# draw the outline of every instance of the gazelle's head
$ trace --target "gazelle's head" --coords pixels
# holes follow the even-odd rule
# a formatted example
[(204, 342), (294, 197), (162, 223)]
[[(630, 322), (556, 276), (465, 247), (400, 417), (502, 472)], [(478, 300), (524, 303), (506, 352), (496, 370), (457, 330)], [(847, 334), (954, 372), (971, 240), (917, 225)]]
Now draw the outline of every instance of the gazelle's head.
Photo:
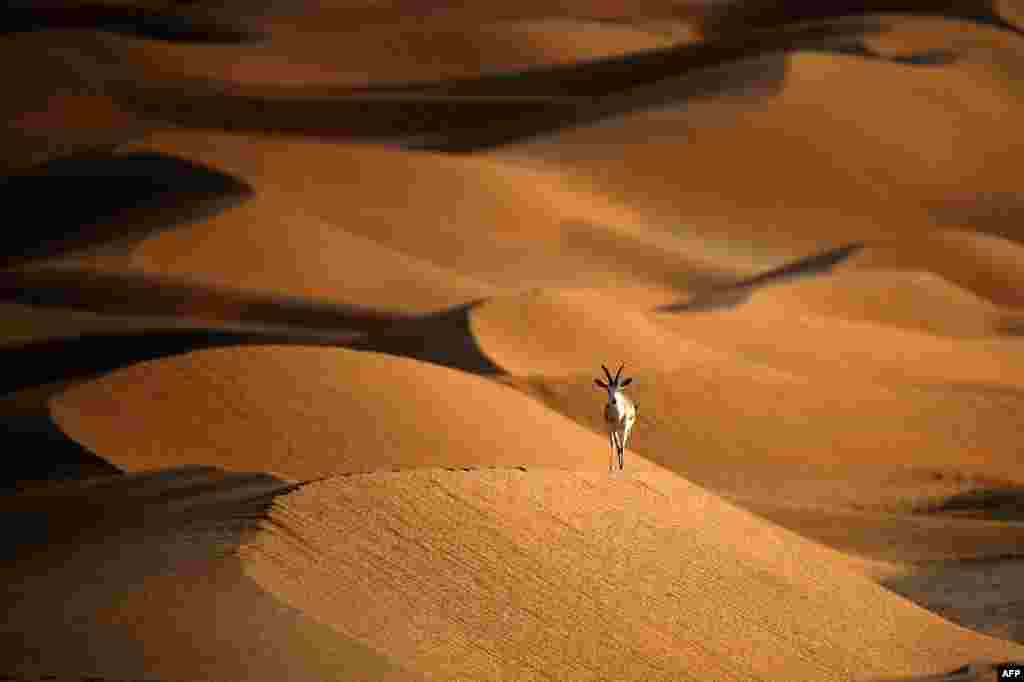
[(632, 382), (632, 378), (621, 378), (621, 373), (625, 365), (621, 365), (613, 378), (607, 366), (601, 365), (607, 379), (607, 383), (599, 379), (595, 379), (595, 383), (601, 388), (606, 390), (608, 394), (608, 402), (612, 404), (615, 400), (615, 394)]

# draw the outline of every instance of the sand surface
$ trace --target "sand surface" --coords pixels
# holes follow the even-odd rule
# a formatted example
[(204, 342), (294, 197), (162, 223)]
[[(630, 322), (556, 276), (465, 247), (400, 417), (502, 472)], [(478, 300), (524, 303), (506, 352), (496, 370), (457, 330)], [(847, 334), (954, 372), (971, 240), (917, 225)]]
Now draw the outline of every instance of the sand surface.
[[(992, 680), (994, 663), (1024, 658), (1024, 229), (1019, 160), (1024, 149), (1024, 12), (1019, 2), (528, 2), (504, 9), (460, 3), (361, 2), (54, 3), (10, 7), (0, 55), (27, 71), (17, 95), (3, 98), (1, 198), (8, 211), (0, 271), (0, 415), (5, 455), (0, 510), (7, 522), (0, 543), (0, 678), (20, 680), (938, 680)], [(640, 413), (620, 472), (613, 474), (596, 375), (624, 363)]]

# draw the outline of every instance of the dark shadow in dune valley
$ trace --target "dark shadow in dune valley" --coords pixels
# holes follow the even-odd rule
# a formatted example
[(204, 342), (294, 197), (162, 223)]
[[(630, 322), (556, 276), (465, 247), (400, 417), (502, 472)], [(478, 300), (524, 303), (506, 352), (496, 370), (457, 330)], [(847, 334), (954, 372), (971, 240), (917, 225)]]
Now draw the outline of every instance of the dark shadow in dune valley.
[[(476, 343), (468, 319), (475, 302), (428, 314), (416, 315), (385, 311), (363, 306), (229, 290), (137, 274), (106, 273), (66, 268), (0, 273), (0, 300), (28, 305), (75, 309), (110, 315), (190, 318), (211, 325), (213, 329), (129, 334), (92, 335), (70, 340), (51, 340), (0, 352), (0, 392), (100, 371), (107, 371), (130, 363), (210, 347), (247, 343), (276, 343), (325, 344), (409, 357), (484, 375), (500, 374), (500, 369), (490, 361)], [(245, 333), (216, 328), (223, 324), (246, 324), (258, 329)]]
[(455, 152), (477, 151), (583, 125), (644, 108), (683, 103), (688, 99), (755, 87), (776, 92), (786, 73), (786, 53), (803, 49), (823, 49), (877, 30), (877, 23), (867, 19), (842, 25), (788, 27), (767, 35), (727, 37), (708, 42), (680, 45), (573, 63), (434, 82), (395, 83), (353, 88), (320, 88), (316, 92), (304, 87), (243, 87), (227, 83), (190, 83), (182, 90), (136, 83), (119, 93), (119, 104), (145, 117), (191, 128), (290, 134), (390, 144), (411, 148)]
[(186, 353), (191, 351), (233, 345), (263, 343), (284, 343), (289, 339), (276, 336), (214, 330), (190, 330), (138, 333), (88, 335), (76, 338), (51, 340), (0, 350), (0, 395), (53, 382), (90, 377), (136, 363)]
[(64, 434), (51, 418), (44, 406), (37, 409), (13, 411), (0, 408), (0, 451), (18, 456), (8, 456), (0, 475), (0, 495), (24, 488), (101, 476), (119, 475), (119, 469)]
[(224, 24), (165, 11), (157, 11), (127, 6), (115, 6), (98, 3), (82, 3), (42, 6), (38, 3), (22, 2), (8, 2), (0, 11), (0, 35), (20, 32), (61, 29), (99, 30), (141, 38), (174, 42), (235, 44), (257, 42), (265, 37)]
[(0, 240), (0, 267), (9, 267), (28, 260), (50, 257), (75, 249), (101, 244), (126, 237), (138, 237), (215, 214), (248, 198), (254, 190), (245, 183), (221, 172), (181, 158), (154, 152), (131, 153), (90, 153), (57, 159), (24, 173), (0, 179), (0, 200), (11, 217)]
[(825, 274), (857, 252), (863, 249), (863, 245), (854, 243), (831, 249), (788, 263), (759, 274), (727, 284), (711, 287), (695, 296), (689, 301), (665, 305), (657, 308), (656, 312), (668, 313), (675, 312), (701, 312), (731, 307), (746, 302), (752, 293), (761, 287), (785, 283), (799, 278)]
[(927, 16), (940, 16), (966, 20), (1019, 34), (1024, 32), (1002, 17), (991, 0), (726, 0), (704, 4), (698, 20), (705, 35), (722, 35), (758, 29), (768, 29), (786, 24), (872, 14), (897, 14)]

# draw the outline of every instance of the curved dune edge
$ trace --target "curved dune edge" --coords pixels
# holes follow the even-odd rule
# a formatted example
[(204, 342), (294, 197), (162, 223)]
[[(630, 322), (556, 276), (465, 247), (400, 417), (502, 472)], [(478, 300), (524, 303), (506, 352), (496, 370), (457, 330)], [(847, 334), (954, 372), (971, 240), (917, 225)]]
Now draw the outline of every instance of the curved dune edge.
[(839, 554), (772, 526), (664, 471), (632, 472), (624, 476), (551, 470), (452, 472), (434, 470), (337, 478), (316, 483), (276, 501), (264, 530), (239, 550), (248, 575), (278, 598), (375, 650), (385, 651), (407, 669), (453, 679), (589, 679), (598, 674), (623, 679), (707, 680), (722, 679), (850, 680), (878, 675), (941, 672), (974, 660), (1001, 660), (1024, 654), (1021, 646), (979, 635), (955, 626), (882, 589), (852, 571)]
[[(913, 317), (904, 317), (897, 326), (830, 315), (788, 304), (784, 297), (763, 296), (758, 292), (745, 304), (721, 313), (657, 315), (658, 323), (678, 335), (719, 351), (738, 354), (751, 361), (765, 364), (781, 370), (823, 379), (831, 378), (894, 385), (918, 384), (925, 385), (965, 384), (1011, 388), (1024, 387), (1024, 372), (1017, 360), (1020, 345), (1014, 338), (967, 338), (941, 337), (912, 327)], [(970, 316), (961, 315), (955, 324), (961, 332)], [(996, 319), (1018, 319), (1017, 314)]]
[(54, 420), (69, 436), (125, 470), (138, 471), (200, 463), (230, 470), (261, 470), (292, 480), (305, 480), (338, 473), (424, 466), (547, 466), (570, 469), (607, 470), (610, 454), (608, 442), (513, 390), (475, 376), (431, 364), (381, 354), (333, 348), (286, 346), (253, 346), (212, 349), (136, 364), (70, 388), (49, 401)]
[[(638, 454), (718, 493), (771, 502), (785, 501), (801, 506), (909, 511), (913, 505), (978, 487), (997, 488), (1021, 484), (1021, 474), (1015, 447), (1021, 398), (1018, 392), (977, 387), (914, 387), (884, 386), (848, 378), (837, 391), (828, 377), (806, 378), (768, 371), (760, 372), (710, 364), (662, 374), (635, 373), (630, 393), (639, 406), (638, 423), (629, 445)], [(502, 380), (599, 435), (605, 433), (599, 411), (594, 408), (597, 393), (589, 373), (562, 377), (510, 377)]]
[(0, 334), (0, 348), (15, 347), (52, 339), (72, 338), (91, 333), (139, 332), (157, 328), (195, 328), (198, 324), (175, 319), (157, 321), (149, 319), (133, 317), (111, 317), (96, 313), (58, 308), (47, 308), (7, 303), (1, 303), (0, 308), (2, 327)]
[(601, 291), (577, 289), (573, 290), (552, 290), (538, 289), (515, 296), (501, 296), (484, 301), (470, 311), (470, 327), (483, 352), (506, 373), (519, 376), (536, 375), (559, 376), (584, 372), (599, 372), (600, 364), (615, 365), (626, 361), (630, 372), (667, 372), (697, 365), (725, 365), (740, 361), (735, 357), (710, 349), (674, 333), (660, 325), (642, 310), (623, 304)]
[(123, 106), (104, 86), (109, 82), (125, 75), (116, 65), (99, 63), (91, 52), (92, 36), (83, 32), (63, 31), (44, 31), (3, 36), (0, 40), (0, 59), (9, 64), (31, 63), (33, 77), (22, 79), (16, 97), (5, 97), (0, 104), (0, 113), (7, 124), (0, 135), (4, 151), (0, 164), (0, 172), (13, 173), (60, 156), (120, 144), (151, 131), (157, 125), (145, 115)]
[[(998, 308), (957, 289), (933, 275), (850, 271), (756, 290), (738, 304), (669, 314), (650, 312), (639, 291), (631, 301), (622, 291), (585, 289), (536, 289), (518, 294), (497, 296), (479, 303), (470, 310), (470, 328), (483, 353), (506, 372), (519, 376), (544, 375), (554, 377), (595, 370), (602, 364), (625, 363), (637, 371), (649, 373), (675, 372), (686, 369), (707, 374), (711, 369), (729, 375), (769, 375), (815, 379), (838, 376), (859, 385), (870, 381), (885, 385), (965, 383), (1024, 388), (1024, 375), (1016, 364), (1017, 340), (990, 337), (1022, 317), (1015, 312)], [(943, 298), (950, 290), (960, 294), (960, 300)]]
[[(788, 55), (780, 92), (753, 98), (708, 97), (680, 103), (668, 109), (618, 116), (593, 125), (563, 131), (495, 151), (494, 155), (523, 159), (558, 167), (579, 185), (600, 191), (642, 212), (676, 217), (679, 233), (699, 234), (748, 252), (760, 261), (793, 258), (836, 244), (885, 240), (899, 234), (919, 236), (942, 224), (952, 228), (970, 225), (922, 207), (954, 196), (967, 203), (987, 195), (1015, 193), (1016, 134), (1013, 125), (1022, 100), (999, 74), (1012, 66), (987, 57), (984, 45), (970, 61), (939, 67), (913, 67), (854, 57), (803, 51)], [(933, 24), (930, 37), (936, 46), (948, 46), (950, 33), (962, 26), (965, 42), (984, 42), (990, 31), (947, 20)], [(1018, 228), (1017, 212), (992, 219), (1010, 235)], [(867, 109), (864, 91), (891, 104), (885, 111)], [(899, 44), (900, 17), (884, 23), (894, 44)], [(968, 132), (954, 140), (947, 132), (954, 127)], [(778, 159), (786, 159), (786, 173), (779, 172)], [(1002, 49), (1016, 50), (1013, 41)]]
[(996, 305), (930, 271), (887, 270), (872, 271), (853, 270), (793, 283), (756, 292), (748, 306), (757, 307), (764, 301), (771, 301), (770, 306), (784, 308), (794, 316), (802, 310), (821, 316), (836, 316), (852, 321), (877, 323), (883, 325), (926, 332), (938, 336), (972, 338), (1000, 335), (1011, 320), (1024, 319), (1024, 313)]
[[(259, 85), (312, 87), (369, 85), (378, 82), (432, 81), (587, 60), (665, 46), (676, 42), (668, 36), (625, 24), (616, 25), (571, 18), (545, 18), (480, 22), (425, 17), (420, 21), (361, 26), (359, 32), (352, 32), (350, 22), (335, 30), (319, 21), (301, 31), (292, 25), (275, 28), (266, 42), (230, 47), (107, 39), (113, 48), (139, 67), (169, 77), (200, 78), (235, 85)], [(346, 36), (343, 52), (338, 50), (337, 36), (340, 29)], [(361, 55), (359, 61), (349, 58), (355, 54)]]
[(961, 229), (935, 230), (915, 239), (896, 239), (884, 243), (867, 245), (840, 267), (888, 272), (894, 270), (927, 271), (935, 274), (963, 289), (988, 300), (994, 305), (1019, 308), (1024, 305), (1024, 246), (1009, 239), (980, 231)]
[[(699, 241), (667, 235), (662, 224), (601, 195), (566, 186), (559, 172), (545, 172), (495, 159), (406, 152), (362, 146), (239, 135), (176, 132), (154, 135), (126, 149), (179, 155), (239, 177), (254, 187), (257, 195), (243, 205), (206, 220), (133, 242), (128, 249), (96, 249), (65, 260), (76, 265), (186, 277), (200, 282), (336, 300), (357, 294), (364, 305), (395, 304), (404, 296), (413, 308), (474, 299), (484, 295), (536, 286), (660, 286), (674, 289), (738, 274), (737, 260), (708, 251)], [(293, 259), (266, 259), (267, 250), (292, 254)], [(312, 185), (304, 180), (314, 169), (322, 181)], [(404, 201), (395, 201), (394, 187), (404, 187)], [(390, 278), (380, 286), (368, 287), (382, 277)], [(432, 303), (419, 302), (435, 292)]]
[(283, 482), (262, 474), (222, 472), (210, 467), (183, 467), (145, 474), (108, 477), (0, 498), (0, 511), (9, 524), (0, 555), (0, 674), (12, 680), (257, 680), (415, 680), (419, 677), (274, 598), (246, 575), (234, 552), (274, 497), (290, 488)]

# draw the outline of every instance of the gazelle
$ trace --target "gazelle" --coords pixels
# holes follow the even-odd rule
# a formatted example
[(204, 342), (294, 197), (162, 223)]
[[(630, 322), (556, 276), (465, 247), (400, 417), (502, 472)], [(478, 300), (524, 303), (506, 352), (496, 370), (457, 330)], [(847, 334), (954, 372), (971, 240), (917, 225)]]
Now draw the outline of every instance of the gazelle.
[(632, 400), (625, 396), (622, 390), (632, 382), (632, 378), (620, 379), (624, 365), (621, 365), (614, 378), (606, 366), (601, 365), (608, 380), (607, 384), (600, 379), (595, 379), (596, 384), (608, 392), (608, 401), (604, 409), (604, 418), (609, 430), (609, 436), (612, 448), (613, 463), (610, 469), (614, 470), (614, 458), (617, 453), (619, 469), (624, 469), (624, 451), (630, 432), (637, 417), (637, 406)]

